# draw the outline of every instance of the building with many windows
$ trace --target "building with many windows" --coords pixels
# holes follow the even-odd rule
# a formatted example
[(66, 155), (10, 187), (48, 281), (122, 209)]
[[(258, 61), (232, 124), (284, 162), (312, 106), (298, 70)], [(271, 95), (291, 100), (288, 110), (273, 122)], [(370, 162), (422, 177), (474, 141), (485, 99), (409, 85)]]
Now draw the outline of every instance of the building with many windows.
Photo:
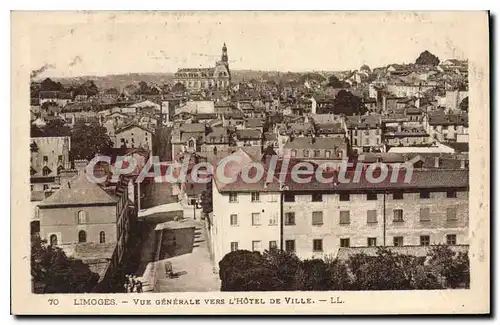
[(391, 183), (371, 184), (362, 178), (359, 183), (344, 184), (340, 183), (336, 185), (314, 182), (303, 184), (287, 183), (288, 190), (283, 192), (283, 248), (294, 252), (301, 258), (319, 258), (334, 254), (339, 247), (392, 246), (447, 244), (468, 244), (468, 170), (423, 170), (414, 170), (410, 183)]
[(235, 250), (263, 251), (267, 249), (280, 246), (280, 189), (277, 178), (271, 177), (272, 182), (266, 183), (267, 174), (255, 183), (248, 183), (243, 180), (243, 174), (246, 167), (254, 161), (243, 149), (239, 149), (230, 156), (240, 161), (232, 165), (228, 164), (225, 174), (229, 179), (234, 177), (235, 181), (230, 183), (224, 183), (220, 177), (214, 177), (212, 184), (213, 212), (209, 219), (211, 246), (216, 264), (228, 253)]
[[(296, 182), (287, 177), (281, 184), (276, 177), (266, 177), (254, 183), (243, 182), (241, 175), (247, 166), (252, 163), (252, 158), (241, 150), (234, 154), (241, 156), (242, 163), (226, 168), (226, 177), (236, 176), (237, 182), (223, 185), (215, 176), (213, 184), (213, 218), (211, 222), (211, 241), (216, 264), (229, 252), (240, 249), (261, 251), (275, 247), (294, 252), (302, 259), (334, 256), (341, 247), (402, 246), (423, 246), (439, 244), (468, 245), (468, 170), (464, 168), (442, 169), (414, 168), (406, 182), (407, 169), (389, 169), (387, 178), (380, 182), (368, 182), (366, 174), (362, 172), (358, 182), (318, 182), (316, 176), (309, 182)], [(349, 171), (346, 178), (352, 180), (354, 171)], [(397, 173), (396, 182), (390, 182), (393, 173)]]
[(215, 89), (226, 89), (230, 88), (231, 80), (231, 76), (229, 67), (229, 63), (226, 44), (223, 44), (221, 60), (216, 62), (216, 66), (213, 68), (184, 68), (177, 71), (174, 76), (174, 82), (183, 84), (188, 90)]

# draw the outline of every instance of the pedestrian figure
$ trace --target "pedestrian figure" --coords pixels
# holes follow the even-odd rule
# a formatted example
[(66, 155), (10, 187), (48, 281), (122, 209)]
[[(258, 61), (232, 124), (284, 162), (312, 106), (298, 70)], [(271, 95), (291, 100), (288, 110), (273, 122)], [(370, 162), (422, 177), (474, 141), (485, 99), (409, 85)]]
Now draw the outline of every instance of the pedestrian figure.
[(142, 288), (143, 286), (141, 281), (138, 281), (137, 283), (137, 287), (136, 291), (137, 293), (141, 293), (143, 292)]
[(131, 288), (130, 292), (134, 292), (136, 285), (137, 284), (135, 279), (136, 278), (132, 277), (131, 282)]

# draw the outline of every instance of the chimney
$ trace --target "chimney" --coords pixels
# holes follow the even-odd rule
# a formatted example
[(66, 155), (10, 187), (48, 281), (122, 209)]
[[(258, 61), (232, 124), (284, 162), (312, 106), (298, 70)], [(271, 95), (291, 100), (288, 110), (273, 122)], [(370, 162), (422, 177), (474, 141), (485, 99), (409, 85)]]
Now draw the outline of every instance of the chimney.
[(439, 168), (440, 166), (440, 157), (435, 157), (434, 160), (435, 160), (434, 162), (434, 166), (435, 168)]

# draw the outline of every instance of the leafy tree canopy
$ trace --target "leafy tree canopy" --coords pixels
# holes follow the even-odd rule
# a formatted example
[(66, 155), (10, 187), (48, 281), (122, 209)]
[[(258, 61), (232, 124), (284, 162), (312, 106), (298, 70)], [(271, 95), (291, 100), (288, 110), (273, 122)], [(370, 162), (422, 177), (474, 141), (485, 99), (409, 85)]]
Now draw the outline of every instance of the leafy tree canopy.
[(415, 63), (417, 65), (430, 65), (435, 66), (439, 65), (440, 61), (439, 58), (428, 51), (427, 50), (423, 52), (422, 52), (416, 60)]
[(357, 96), (346, 90), (340, 90), (337, 94), (334, 100), (334, 110), (335, 114), (339, 114), (352, 115), (356, 114), (359, 115), (366, 113), (366, 108), (361, 98)]
[(106, 149), (111, 148), (113, 144), (109, 136), (108, 136), (106, 128), (94, 122), (89, 124), (80, 122), (76, 124), (71, 133), (71, 152), (74, 159), (92, 159), (96, 153), (99, 153)]
[(82, 293), (91, 292), (92, 288), (97, 284), (99, 276), (90, 270), (89, 266), (85, 264), (80, 260), (68, 258), (64, 252), (60, 248), (46, 245), (41, 241), (39, 235), (32, 235), (31, 242), (31, 274), (33, 281), (44, 285), (44, 293)]

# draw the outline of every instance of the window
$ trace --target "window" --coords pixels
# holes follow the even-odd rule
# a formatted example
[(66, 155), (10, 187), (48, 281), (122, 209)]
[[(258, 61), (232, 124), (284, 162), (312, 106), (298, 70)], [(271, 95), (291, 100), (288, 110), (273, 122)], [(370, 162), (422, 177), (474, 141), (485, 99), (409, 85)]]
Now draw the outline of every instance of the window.
[(260, 200), (260, 193), (258, 192), (252, 192), (251, 195), (251, 202), (259, 202)]
[(430, 236), (426, 235), (422, 236), (420, 236), (420, 246), (429, 246), (430, 244)]
[(34, 185), (30, 185), (30, 191), (32, 192), (34, 189)]
[(403, 210), (401, 209), (394, 209), (393, 212), (393, 222), (403, 222)]
[(235, 226), (238, 225), (238, 221), (237, 214), (231, 214), (230, 217), (230, 224), (231, 226)]
[(43, 176), (48, 176), (51, 172), (50, 167), (49, 169), (46, 165), (44, 168), (43, 166), (42, 172)]
[(377, 200), (377, 198), (378, 198), (376, 193), (368, 193), (367, 196), (367, 200)]
[(231, 242), (230, 244), (231, 248), (231, 252), (239, 250), (238, 249), (238, 242)]
[(101, 244), (106, 242), (105, 232), (103, 231), (101, 231), (99, 235), (99, 241)]
[(58, 155), (58, 164), (62, 163), (63, 157), (62, 155)]
[(285, 243), (285, 250), (288, 252), (295, 252), (295, 240), (286, 240)]
[(446, 192), (447, 198), (455, 198), (457, 197), (457, 193), (456, 190), (447, 190)]
[(448, 207), (447, 210), (447, 219), (448, 221), (452, 221), (457, 220), (457, 209), (453, 207)]
[(326, 158), (330, 158), (331, 156), (331, 151), (330, 150), (326, 150), (325, 152), (325, 156)]
[(455, 245), (457, 244), (456, 235), (454, 234), (450, 234), (446, 236), (446, 241), (447, 245)]
[(261, 241), (252, 241), (252, 251), (260, 251), (261, 249)]
[(393, 200), (400, 200), (404, 199), (404, 195), (403, 192), (394, 192), (393, 195)]
[(320, 150), (314, 150), (313, 153), (314, 157), (320, 157)]
[(43, 190), (45, 191), (49, 189), (49, 185), (48, 184), (44, 184), (43, 186)]
[(323, 212), (321, 211), (316, 211), (312, 212), (312, 225), (323, 225)]
[(314, 239), (313, 242), (313, 251), (316, 252), (322, 252), (323, 250), (323, 243), (322, 239)]
[(350, 195), (348, 194), (339, 194), (339, 200), (342, 201), (350, 201)]
[(53, 246), (57, 246), (58, 244), (58, 240), (57, 235), (53, 234), (50, 237), (50, 245)]
[(48, 163), (48, 156), (44, 155), (43, 157), (43, 161), (44, 163)]
[(420, 199), (429, 199), (430, 197), (430, 191), (426, 190), (421, 190), (420, 193)]
[(341, 224), (350, 224), (350, 212), (348, 211), (340, 211), (340, 215), (339, 222)]
[(404, 242), (404, 240), (402, 236), (395, 236), (397, 237), (393, 237), (393, 245), (397, 247), (403, 246)]
[(269, 220), (269, 225), (277, 225), (278, 221), (278, 214), (276, 213), (274, 213), (270, 215)]
[(290, 155), (292, 158), (296, 157), (296, 150), (291, 150)]
[(312, 196), (312, 201), (315, 202), (321, 202), (323, 201), (322, 196), (322, 194), (320, 193), (313, 193)]
[(377, 217), (377, 210), (368, 210), (367, 213), (367, 223), (376, 223), (378, 222)]
[(304, 157), (307, 158), (309, 157), (309, 150), (305, 149), (303, 152)]
[(194, 148), (194, 140), (189, 140), (188, 143), (188, 147), (190, 148)]
[(285, 225), (295, 225), (295, 213), (293, 212), (289, 212), (285, 213)]
[(340, 241), (340, 247), (350, 247), (350, 239), (348, 238), (341, 238)]
[(238, 197), (237, 193), (232, 192), (234, 193), (229, 193), (229, 201), (230, 203), (234, 203), (238, 202)]
[(79, 230), (78, 237), (78, 242), (81, 243), (85, 243), (86, 241), (86, 232), (82, 230), (80, 232)]
[(287, 202), (295, 202), (295, 196), (294, 194), (286, 193), (284, 195), (284, 201)]
[(373, 237), (372, 238), (368, 238), (367, 241), (367, 246), (371, 247), (376, 246), (377, 246), (377, 239)]
[(422, 208), (420, 208), (420, 221), (430, 221), (430, 208), (426, 207)]
[(81, 210), (82, 211), (78, 211), (78, 224), (85, 224), (87, 222), (86, 219), (86, 212)]
[(260, 213), (252, 213), (252, 225), (260, 225)]
[(269, 248), (270, 250), (275, 249), (277, 249), (277, 241), (269, 241)]

